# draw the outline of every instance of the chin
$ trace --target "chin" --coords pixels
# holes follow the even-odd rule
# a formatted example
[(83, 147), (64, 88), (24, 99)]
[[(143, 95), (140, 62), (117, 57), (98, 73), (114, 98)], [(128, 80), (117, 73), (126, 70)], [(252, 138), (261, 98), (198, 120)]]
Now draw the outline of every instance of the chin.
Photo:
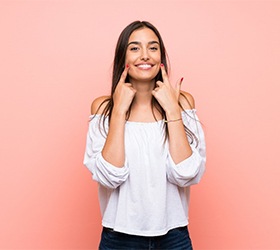
[(139, 81), (153, 81), (157, 75), (159, 73), (157, 72), (144, 72), (140, 74), (139, 73), (135, 74), (131, 73), (133, 74), (129, 74), (131, 80), (132, 79)]
[(133, 80), (137, 81), (141, 81), (145, 82), (152, 81), (155, 79), (156, 75), (154, 76), (130, 76), (130, 79)]

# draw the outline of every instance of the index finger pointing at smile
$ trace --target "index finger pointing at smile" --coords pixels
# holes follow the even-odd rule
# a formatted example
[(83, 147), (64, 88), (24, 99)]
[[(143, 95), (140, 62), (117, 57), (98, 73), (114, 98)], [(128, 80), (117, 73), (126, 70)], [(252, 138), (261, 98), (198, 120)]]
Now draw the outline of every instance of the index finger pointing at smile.
[(161, 63), (161, 71), (164, 84), (165, 83), (169, 83), (168, 76), (166, 72), (165, 67), (163, 63)]
[(128, 73), (129, 67), (128, 63), (125, 67), (125, 68), (121, 76), (120, 81), (120, 82), (125, 83), (126, 78)]

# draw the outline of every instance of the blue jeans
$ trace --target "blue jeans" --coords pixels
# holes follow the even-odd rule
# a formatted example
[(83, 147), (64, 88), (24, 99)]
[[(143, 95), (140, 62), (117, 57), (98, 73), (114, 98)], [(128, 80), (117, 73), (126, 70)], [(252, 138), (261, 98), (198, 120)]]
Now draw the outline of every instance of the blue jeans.
[(150, 250), (154, 249), (161, 250), (193, 250), (192, 245), (187, 226), (183, 227), (177, 228), (170, 230), (167, 234), (160, 236), (151, 237), (131, 235), (120, 233), (108, 228), (103, 228), (101, 239), (99, 247), (99, 250), (118, 250), (116, 249), (123, 250), (127, 249), (134, 250)]

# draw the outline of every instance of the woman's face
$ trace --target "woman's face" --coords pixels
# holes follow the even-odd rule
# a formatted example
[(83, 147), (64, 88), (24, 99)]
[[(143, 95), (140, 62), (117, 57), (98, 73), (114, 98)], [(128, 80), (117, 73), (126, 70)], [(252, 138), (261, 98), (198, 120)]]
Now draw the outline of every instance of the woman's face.
[(125, 64), (130, 66), (129, 73), (131, 83), (133, 80), (140, 81), (152, 81), (158, 73), (160, 69), (161, 59), (161, 54), (159, 40), (155, 33), (151, 29), (147, 28), (140, 28), (142, 29), (135, 30), (130, 36), (126, 53), (126, 57)]

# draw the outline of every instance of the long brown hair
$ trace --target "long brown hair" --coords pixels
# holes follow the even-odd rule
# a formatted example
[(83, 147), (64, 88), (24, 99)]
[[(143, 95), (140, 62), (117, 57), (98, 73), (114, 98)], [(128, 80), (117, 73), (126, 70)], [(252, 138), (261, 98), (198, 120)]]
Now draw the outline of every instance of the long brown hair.
[[(126, 53), (130, 36), (134, 31), (143, 28), (148, 28), (152, 30), (156, 35), (158, 37), (161, 54), (161, 62), (164, 64), (167, 74), (168, 72), (167, 55), (163, 40), (157, 28), (150, 23), (146, 21), (134, 21), (127, 26), (121, 33), (118, 39), (117, 44), (115, 50), (115, 54), (113, 64), (112, 84), (111, 88), (111, 92), (110, 96), (101, 103), (98, 109), (99, 110), (102, 105), (105, 104), (105, 106), (101, 113), (103, 117), (103, 126), (105, 129), (105, 117), (108, 117), (109, 124), (110, 123), (112, 111), (114, 106), (113, 97), (116, 87), (125, 68)], [(156, 99), (152, 97), (151, 105), (154, 118), (157, 120), (154, 113), (154, 108), (156, 108), (160, 113), (163, 119), (166, 119), (166, 115), (164, 109), (160, 105)], [(185, 126), (186, 133), (193, 143), (193, 139), (197, 140), (194, 134)], [(163, 81), (162, 75), (160, 70), (156, 76), (154, 81)], [(128, 120), (130, 115), (131, 109), (131, 104), (126, 115), (126, 119)], [(168, 134), (168, 128), (165, 123), (166, 139)], [(126, 82), (129, 82), (129, 74), (126, 80)], [(180, 105), (181, 109), (183, 107)]]

